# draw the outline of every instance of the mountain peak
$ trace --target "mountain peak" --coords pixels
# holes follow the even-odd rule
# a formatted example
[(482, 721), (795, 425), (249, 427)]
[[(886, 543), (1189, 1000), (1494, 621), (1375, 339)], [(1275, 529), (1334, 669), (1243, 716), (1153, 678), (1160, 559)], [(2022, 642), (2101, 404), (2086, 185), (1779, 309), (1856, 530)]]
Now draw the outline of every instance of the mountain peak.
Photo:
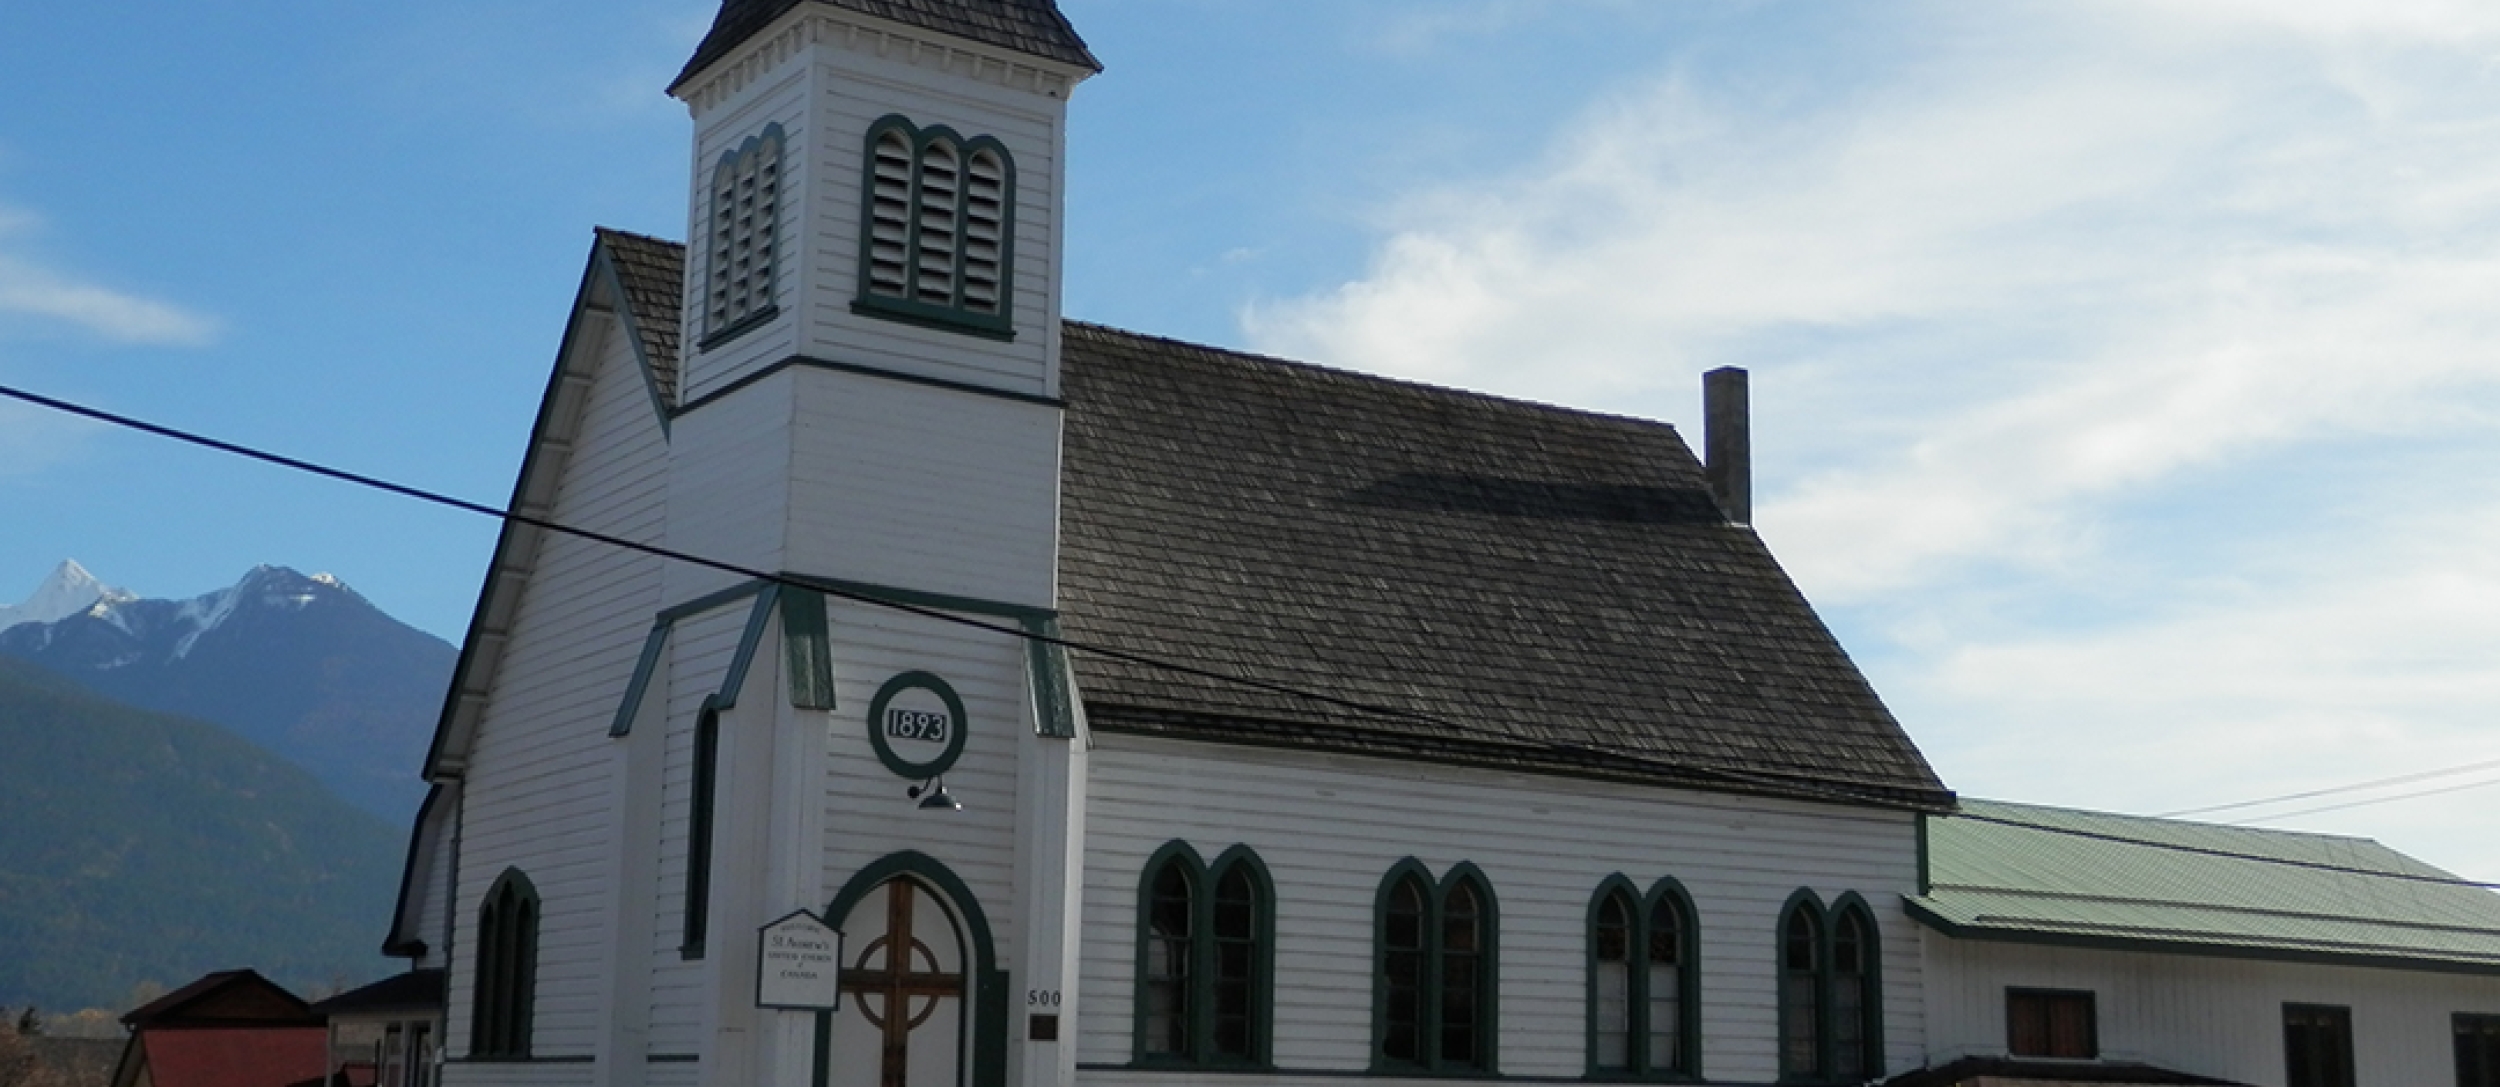
[(64, 559), (21, 605), (0, 607), (0, 631), (24, 623), (57, 621), (90, 609), (100, 602), (129, 600), (135, 597), (126, 591), (103, 584), (74, 559)]

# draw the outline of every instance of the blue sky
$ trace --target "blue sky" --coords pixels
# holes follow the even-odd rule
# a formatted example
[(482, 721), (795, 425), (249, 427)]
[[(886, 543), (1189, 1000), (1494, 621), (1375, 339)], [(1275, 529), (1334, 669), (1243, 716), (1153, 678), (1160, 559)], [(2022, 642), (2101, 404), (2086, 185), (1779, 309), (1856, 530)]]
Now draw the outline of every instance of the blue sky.
[[(2444, 1), (2192, 0), (1961, 4), (1534, 0), (1063, 0), (1110, 69), (1073, 99), (1068, 314), (1129, 328), (1609, 411), (1692, 421), (1700, 371), (1731, 363), (1754, 370), (1760, 529), (1952, 785), (1979, 796), (2158, 812), (2500, 759), (2500, 195), (2500, 9)], [(594, 224), (683, 236), (686, 120), (661, 89), (710, 18), (706, 0), (325, 5), (235, 0), (223, 4), (9, 5), (0, 22), (0, 381), (492, 503), (505, 497)], [(478, 521), (0, 404), (0, 597), (13, 601), (66, 556), (143, 595), (191, 596), (266, 562), (335, 573), (395, 614), (451, 639), (463, 628), (493, 531)], [(2382, 840), (2485, 879), (2500, 879), (2499, 785), (2281, 821)], [(2395, 792), (2500, 780), (2497, 770), (2423, 780)]]

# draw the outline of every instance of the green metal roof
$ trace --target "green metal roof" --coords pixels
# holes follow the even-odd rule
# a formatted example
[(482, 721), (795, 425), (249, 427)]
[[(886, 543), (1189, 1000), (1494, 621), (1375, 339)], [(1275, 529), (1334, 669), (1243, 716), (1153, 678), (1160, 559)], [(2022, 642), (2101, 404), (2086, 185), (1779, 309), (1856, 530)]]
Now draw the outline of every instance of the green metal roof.
[(1965, 938), (2500, 974), (2500, 893), (2452, 882), (2457, 877), (2366, 839), (2177, 821), (1964, 798), (1958, 815), (1928, 819), (1926, 889), (1906, 902), (1913, 917), (1949, 935)]

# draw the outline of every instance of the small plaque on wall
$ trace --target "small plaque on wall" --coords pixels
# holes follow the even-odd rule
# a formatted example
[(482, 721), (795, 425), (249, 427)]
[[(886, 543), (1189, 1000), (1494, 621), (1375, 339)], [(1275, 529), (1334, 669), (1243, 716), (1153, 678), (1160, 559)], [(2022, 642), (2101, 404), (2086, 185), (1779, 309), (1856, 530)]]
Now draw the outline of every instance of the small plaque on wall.
[(758, 1008), (833, 1011), (840, 1008), (839, 977), (843, 936), (812, 912), (802, 909), (764, 926), (759, 933)]

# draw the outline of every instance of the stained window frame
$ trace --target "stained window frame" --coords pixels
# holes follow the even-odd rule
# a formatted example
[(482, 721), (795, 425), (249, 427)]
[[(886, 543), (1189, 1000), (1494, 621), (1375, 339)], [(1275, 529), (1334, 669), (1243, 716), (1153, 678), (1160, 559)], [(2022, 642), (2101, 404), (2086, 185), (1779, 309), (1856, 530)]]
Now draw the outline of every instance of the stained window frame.
[[(1018, 175), (1014, 157), (1001, 140), (989, 135), (967, 137), (945, 124), (921, 127), (902, 114), (889, 114), (870, 125), (863, 146), (857, 284), (852, 309), (855, 314), (1001, 341), (1014, 341), (1015, 242)], [(957, 157), (959, 182), (953, 211), (956, 228), (951, 253), (950, 304), (940, 305), (921, 300), (919, 286), (924, 183), (932, 148), (950, 148)], [(994, 155), (1001, 170), (995, 314), (966, 307), (966, 265), (973, 243), (965, 226), (971, 201), (970, 162), (982, 154)], [(900, 134), (911, 150), (904, 223), (904, 279), (901, 296), (876, 290), (877, 173), (879, 144), (890, 134)]]
[(2457, 1087), (2500, 1087), (2500, 1014), (2456, 1013), (2452, 1016)]
[[(2097, 1060), (2099, 1055), (2097, 991), (2014, 986), (2005, 989), (2007, 1049), (2009, 1056), (2054, 1059)], [(2038, 1001), (2044, 1014), (2043, 1035), (2047, 1049), (2054, 1050), (2054, 1009), (2059, 1003), (2080, 1004), (2083, 1011), (2085, 1053), (2073, 1054), (2027, 1050), (2020, 1045), (2021, 1034), (2016, 1011), (2018, 1001)]]
[[(780, 122), (771, 122), (717, 160), (706, 195), (704, 252), (705, 266), (699, 303), (703, 330), (696, 349), (707, 352), (731, 342), (779, 317), (778, 294), (783, 253), (779, 232), (780, 219), (788, 205), (788, 192), (782, 181), (786, 172), (788, 144)], [(725, 182), (733, 182), (750, 163), (761, 163), (768, 152), (773, 169), (767, 179), (759, 164), (756, 173), (772, 190), (772, 214), (761, 217), (751, 238), (751, 249), (758, 244), (768, 254), (743, 297), (752, 300), (747, 307), (729, 314), (717, 313), (714, 300), (727, 266), (737, 259), (735, 238), (724, 248), (720, 226), (722, 192)]]
[[(1374, 1074), (1435, 1077), (1485, 1077), (1498, 1073), (1501, 909), (1491, 881), (1473, 862), (1458, 862), (1437, 881), (1420, 861), (1407, 857), (1391, 867), (1379, 883), (1375, 899), (1374, 984), (1371, 1070)], [(1389, 1014), (1389, 915), (1392, 895), (1409, 878), (1423, 889), (1421, 975), (1418, 994), (1417, 1059), (1393, 1058), (1386, 1049)], [(1441, 1056), (1447, 1022), (1444, 1013), (1448, 989), (1445, 927), (1447, 906), (1455, 890), (1468, 887), (1481, 904), (1478, 995), (1472, 1027), (1479, 1044), (1472, 1060), (1453, 1061)]]
[(533, 883), (520, 868), (506, 868), (489, 887), (479, 906), (469, 1046), (471, 1060), (529, 1060), (533, 1040), (536, 969), (543, 903)]
[[(1141, 869), (1139, 881), (1132, 1051), (1133, 1067), (1259, 1071), (1273, 1070), (1275, 899), (1273, 877), (1256, 851), (1245, 845), (1233, 845), (1206, 863), (1188, 842), (1175, 840), (1158, 849)], [(1156, 936), (1151, 924), (1157, 885), (1166, 871), (1178, 869), (1191, 890), (1183, 1017), (1187, 1042), (1184, 1052), (1157, 1049), (1149, 1024), (1149, 964)], [(1222, 1053), (1216, 1047), (1218, 937), (1216, 919), (1218, 888), (1236, 872), (1248, 877), (1252, 894), (1252, 949), (1248, 1001), (1247, 1055)]]
[[(2355, 1080), (2354, 1033), (2350, 1006), (2300, 1002), (2284, 1002), (2282, 1009), (2286, 1087), (2353, 1087)], [(2296, 1029), (2305, 1029), (2319, 1024), (2296, 1021), (2296, 1017), (2322, 1016), (2329, 1031), (2329, 1042), (2337, 1050), (2330, 1055), (2339, 1066), (2322, 1070), (2323, 1079), (2294, 1079), (2294, 1071), (2301, 1067), (2302, 1040), (2296, 1035)]]
[[(1774, 933), (1774, 968), (1777, 1005), (1779, 1082), (1804, 1084), (1853, 1083), (1880, 1077), (1887, 1072), (1883, 1031), (1882, 930), (1864, 899), (1854, 891), (1842, 893), (1828, 908), (1811, 889), (1800, 889), (1782, 906)], [(1839, 1069), (1840, 1041), (1835, 1012), (1838, 1006), (1836, 962), (1840, 928), (1845, 919), (1861, 925), (1868, 942), (1861, 973), (1862, 999), (1858, 1016), (1861, 1074), (1850, 1074)], [(1815, 925), (1811, 992), (1813, 1023), (1816, 1056), (1814, 1067), (1803, 1069), (1792, 1066), (1789, 1044), (1799, 1010), (1793, 1005), (1787, 980), (1788, 929), (1801, 912)]]
[[(1686, 889), (1673, 877), (1662, 877), (1645, 894), (1627, 877), (1619, 873), (1603, 881), (1591, 897), (1587, 917), (1587, 1039), (1586, 1068), (1588, 1079), (1617, 1082), (1674, 1082), (1701, 1078), (1699, 932), (1698, 914)], [(1599, 934), (1600, 916), (1609, 898), (1618, 896), (1632, 905), (1627, 935), (1626, 1024), (1626, 1064), (1609, 1066), (1601, 1061), (1598, 1015), (1601, 992)], [(1656, 914), (1661, 904), (1675, 910), (1679, 921), (1677, 937), (1677, 1059), (1667, 1067), (1651, 1067), (1656, 1026), (1649, 1014), (1654, 1004), (1646, 958)], [(1641, 968), (1633, 968), (1637, 954)]]

